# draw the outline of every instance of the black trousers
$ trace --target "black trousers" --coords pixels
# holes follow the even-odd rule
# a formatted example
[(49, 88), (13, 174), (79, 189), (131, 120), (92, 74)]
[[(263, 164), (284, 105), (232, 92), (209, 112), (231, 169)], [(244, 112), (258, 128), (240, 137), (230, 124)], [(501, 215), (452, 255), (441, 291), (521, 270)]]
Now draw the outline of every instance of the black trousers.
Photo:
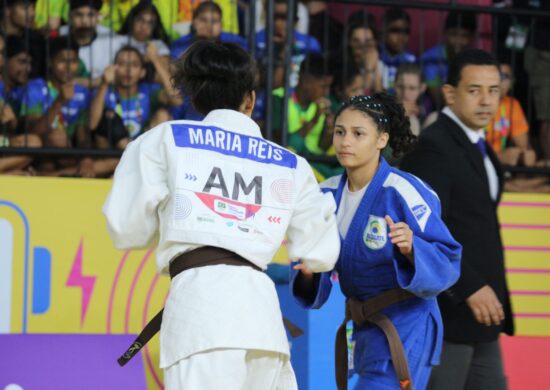
[(475, 343), (461, 344), (444, 341), (443, 346), (440, 365), (433, 368), (427, 390), (507, 390), (507, 382), (505, 378), (499, 341), (496, 341), (484, 343)]

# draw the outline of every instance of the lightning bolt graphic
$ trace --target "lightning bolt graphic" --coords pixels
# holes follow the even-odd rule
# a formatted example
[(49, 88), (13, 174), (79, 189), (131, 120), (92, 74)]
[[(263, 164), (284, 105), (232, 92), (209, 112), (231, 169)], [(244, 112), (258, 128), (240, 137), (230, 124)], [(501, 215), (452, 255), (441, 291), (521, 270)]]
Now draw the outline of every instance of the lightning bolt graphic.
[(84, 276), (82, 273), (83, 251), (83, 239), (81, 238), (78, 249), (75, 255), (71, 271), (67, 280), (66, 285), (70, 287), (78, 287), (82, 289), (82, 299), (80, 319), (80, 327), (83, 325), (94, 286), (96, 278), (95, 276)]

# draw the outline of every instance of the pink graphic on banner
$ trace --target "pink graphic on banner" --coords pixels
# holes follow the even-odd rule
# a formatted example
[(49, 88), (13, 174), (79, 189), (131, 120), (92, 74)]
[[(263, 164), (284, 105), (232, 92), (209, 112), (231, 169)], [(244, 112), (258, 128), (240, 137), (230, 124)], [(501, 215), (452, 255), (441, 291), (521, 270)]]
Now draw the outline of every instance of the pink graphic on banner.
[(82, 298), (80, 320), (80, 326), (82, 327), (85, 319), (89, 303), (91, 299), (96, 277), (94, 276), (86, 276), (82, 274), (83, 252), (83, 238), (81, 238), (73, 263), (66, 285), (70, 287), (78, 287), (82, 289)]

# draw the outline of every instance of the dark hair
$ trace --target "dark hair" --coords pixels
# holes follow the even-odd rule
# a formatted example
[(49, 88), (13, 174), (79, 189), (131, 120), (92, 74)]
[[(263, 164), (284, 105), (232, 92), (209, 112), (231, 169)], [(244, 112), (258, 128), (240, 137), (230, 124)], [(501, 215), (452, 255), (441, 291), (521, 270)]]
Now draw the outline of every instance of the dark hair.
[(78, 55), (79, 47), (76, 41), (69, 36), (62, 36), (58, 37), (49, 39), (49, 58), (52, 59), (60, 52), (64, 50), (70, 50), (75, 51)]
[(380, 133), (385, 132), (389, 133), (389, 143), (394, 157), (398, 157), (412, 149), (417, 141), (417, 137), (411, 132), (409, 119), (406, 115), (403, 106), (396, 101), (395, 97), (384, 93), (377, 93), (370, 96), (354, 96), (343, 104), (335, 116), (335, 121), (345, 109), (357, 110), (372, 118)]
[[(298, 20), (298, 1), (295, 1), (294, 4), (292, 11), (293, 20)], [(274, 3), (277, 4), (283, 4), (288, 5), (288, 1), (286, 0), (275, 0)]]
[(424, 82), (424, 79), (422, 70), (419, 64), (413, 63), (402, 63), (397, 69), (395, 79), (396, 81), (401, 75), (406, 74), (413, 74), (418, 75), (419, 78), (421, 83)]
[(218, 4), (213, 1), (204, 1), (199, 4), (199, 5), (193, 12), (192, 18), (193, 20), (197, 17), (204, 12), (209, 11), (213, 12), (218, 13), (223, 17), (223, 13), (221, 8)]
[(449, 64), (446, 84), (449, 84), (456, 87), (459, 83), (461, 79), (461, 73), (463, 68), (468, 65), (475, 65), (484, 66), (482, 65), (495, 66), (500, 73), (498, 61), (489, 53), (480, 49), (465, 49), (457, 54)]
[(102, 8), (103, 2), (102, 0), (69, 0), (69, 7), (70, 11), (83, 7), (89, 7), (94, 9), (98, 11)]
[(410, 26), (411, 20), (410, 15), (402, 8), (392, 7), (385, 10), (383, 17), (383, 26), (387, 27), (387, 25), (395, 21), (399, 20), (403, 20), (407, 21)]
[(155, 5), (149, 0), (142, 0), (130, 10), (123, 24), (119, 30), (118, 33), (122, 35), (131, 35), (133, 31), (133, 24), (135, 20), (139, 15), (144, 13), (149, 12), (155, 15), (156, 20), (156, 24), (152, 32), (152, 38), (161, 40), (168, 44), (169, 39), (167, 34), (162, 24), (160, 15)]
[(349, 40), (353, 31), (358, 28), (365, 28), (370, 29), (373, 33), (374, 38), (377, 40), (378, 36), (373, 15), (368, 13), (364, 10), (360, 10), (350, 15), (346, 23), (347, 38), (349, 42)]
[(6, 4), (5, 2), (7, 8), (12, 7), (18, 4), (25, 4), (23, 5), (30, 4), (36, 4), (37, 0), (6, 0)]
[(237, 44), (225, 42), (218, 42), (207, 40), (199, 40), (191, 45), (181, 57), (175, 62), (176, 68), (173, 78), (174, 85), (182, 92), (182, 96), (189, 97), (194, 107), (199, 113), (206, 114), (215, 109), (227, 109), (238, 110), (241, 105), (246, 94), (256, 89), (256, 78), (257, 68), (255, 60), (243, 49)]
[(121, 53), (126, 52), (132, 52), (136, 54), (139, 58), (142, 66), (146, 65), (145, 64), (145, 60), (141, 52), (136, 48), (132, 46), (128, 45), (122, 47), (116, 52), (113, 63), (117, 61)]
[(15, 35), (8, 35), (5, 37), (6, 59), (13, 57), (23, 52), (28, 52), (27, 44), (23, 38)]
[(334, 66), (334, 79), (332, 85), (332, 87), (335, 92), (342, 91), (349, 86), (356, 77), (361, 75), (361, 70), (352, 62), (348, 62), (345, 67), (341, 62), (337, 62)]
[(309, 53), (304, 59), (300, 65), (300, 69), (299, 74), (300, 76), (304, 75), (308, 75), (312, 76), (316, 78), (321, 78), (325, 76), (331, 75), (330, 69), (326, 66), (324, 57), (322, 55), (315, 53)]
[(475, 13), (465, 12), (452, 11), (448, 13), (446, 19), (444, 29), (446, 31), (450, 29), (457, 28), (466, 30), (473, 34), (477, 31), (477, 21)]

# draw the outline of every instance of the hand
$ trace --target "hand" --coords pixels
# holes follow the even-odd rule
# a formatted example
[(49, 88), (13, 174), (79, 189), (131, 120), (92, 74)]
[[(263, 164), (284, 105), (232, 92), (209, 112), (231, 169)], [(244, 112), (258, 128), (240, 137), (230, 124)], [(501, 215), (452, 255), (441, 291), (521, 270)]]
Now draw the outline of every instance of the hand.
[(326, 97), (321, 97), (315, 102), (317, 106), (317, 111), (321, 114), (326, 114), (330, 113), (331, 104), (330, 100)]
[(367, 48), (365, 56), (365, 62), (364, 60), (365, 67), (368, 72), (372, 73), (376, 72), (376, 71), (378, 67), (379, 57), (379, 53), (377, 48), (375, 47), (371, 47), (373, 48)]
[(419, 108), (416, 102), (407, 101), (403, 101), (402, 103), (406, 113), (409, 117), (412, 116), (418, 116), (419, 112)]
[(74, 96), (75, 92), (75, 88), (74, 82), (69, 82), (62, 84), (59, 92), (59, 96), (61, 100), (62, 103), (66, 103), (70, 101)]
[(406, 223), (402, 222), (395, 223), (389, 215), (385, 215), (385, 219), (390, 231), (388, 235), (391, 239), (392, 244), (396, 245), (399, 249), (400, 253), (405, 256), (412, 261), (414, 260), (413, 251), (413, 232)]
[(115, 65), (109, 65), (105, 70), (102, 77), (102, 81), (106, 84), (111, 84), (114, 82), (117, 66)]
[(478, 322), (487, 326), (498, 325), (503, 321), (505, 317), (502, 305), (498, 299), (493, 289), (489, 286), (485, 285), (467, 298), (466, 302), (472, 311), (476, 320)]
[(86, 159), (81, 160), (79, 164), (78, 171), (78, 175), (79, 177), (90, 178), (95, 178), (96, 175), (93, 164), (93, 160), (89, 158), (84, 158)]
[(10, 105), (6, 103), (5, 102), (0, 110), (1, 114), (1, 123), (4, 125), (10, 122), (15, 121), (16, 121), (16, 117)]
[(309, 269), (307, 265), (301, 261), (299, 261), (295, 266), (294, 264), (293, 269), (301, 272), (302, 275), (307, 279), (309, 279), (313, 277), (313, 272)]
[(152, 62), (159, 58), (158, 49), (156, 45), (150, 42), (147, 45), (146, 49), (145, 58), (146, 61), (150, 61)]

